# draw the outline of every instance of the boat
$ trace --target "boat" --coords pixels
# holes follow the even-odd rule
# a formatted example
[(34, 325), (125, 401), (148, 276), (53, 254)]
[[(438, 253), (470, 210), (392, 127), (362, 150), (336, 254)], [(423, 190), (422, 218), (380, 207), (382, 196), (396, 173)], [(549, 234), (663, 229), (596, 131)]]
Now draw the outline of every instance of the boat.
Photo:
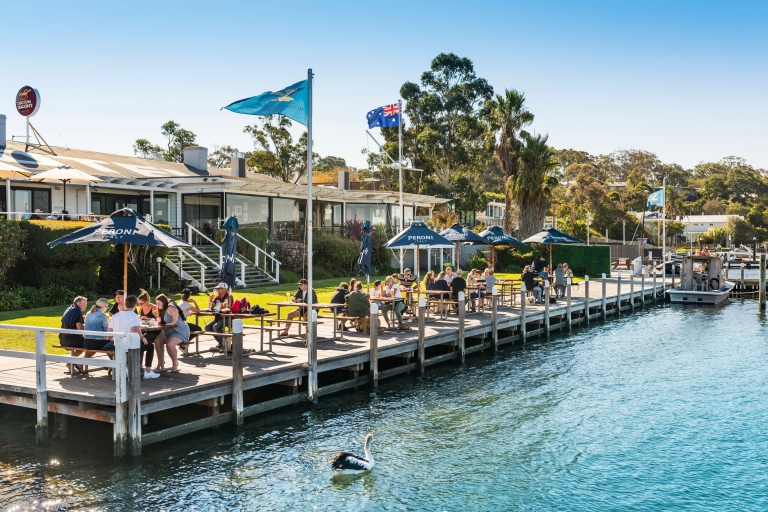
[(672, 303), (686, 303), (716, 305), (728, 300), (730, 292), (735, 288), (735, 283), (726, 280), (722, 274), (723, 261), (717, 256), (706, 255), (702, 256), (684, 256), (681, 267), (680, 284), (668, 291)]

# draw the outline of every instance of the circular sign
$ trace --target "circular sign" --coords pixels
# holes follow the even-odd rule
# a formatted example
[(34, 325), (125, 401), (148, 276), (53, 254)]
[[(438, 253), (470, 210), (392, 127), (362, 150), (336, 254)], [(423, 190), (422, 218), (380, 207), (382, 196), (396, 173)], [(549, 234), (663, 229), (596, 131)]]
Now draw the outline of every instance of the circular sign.
[(39, 109), (41, 100), (39, 91), (28, 86), (24, 86), (18, 91), (16, 98), (16, 106), (17, 110), (22, 116), (29, 117), (34, 116)]

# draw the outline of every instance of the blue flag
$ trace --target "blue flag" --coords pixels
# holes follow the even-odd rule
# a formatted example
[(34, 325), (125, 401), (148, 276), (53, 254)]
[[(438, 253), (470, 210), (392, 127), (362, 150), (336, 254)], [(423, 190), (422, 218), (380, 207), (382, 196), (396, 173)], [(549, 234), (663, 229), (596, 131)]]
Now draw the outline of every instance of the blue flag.
[(263, 93), (263, 94), (234, 102), (224, 108), (236, 113), (252, 115), (265, 116), (276, 114), (281, 114), (293, 120), (306, 126), (308, 122), (308, 95), (309, 91), (307, 79), (277, 91)]
[(392, 127), (400, 125), (401, 112), (400, 111), (400, 103), (395, 103), (375, 109), (367, 113), (366, 117), (367, 117), (369, 128), (382, 127)]
[(652, 193), (648, 196), (647, 207), (650, 210), (651, 207), (655, 205), (655, 206), (664, 207), (665, 198), (664, 189), (662, 188)]

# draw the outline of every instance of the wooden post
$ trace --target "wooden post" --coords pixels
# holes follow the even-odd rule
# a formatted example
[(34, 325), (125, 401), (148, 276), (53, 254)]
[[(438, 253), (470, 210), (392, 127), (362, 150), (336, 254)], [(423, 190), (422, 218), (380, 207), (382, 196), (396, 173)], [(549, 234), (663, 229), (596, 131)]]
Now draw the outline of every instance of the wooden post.
[(617, 303), (616, 301), (617, 309), (617, 314), (620, 315), (621, 313), (621, 273), (619, 270), (617, 273)]
[(128, 340), (129, 347), (127, 355), (127, 412), (128, 434), (128, 451), (131, 456), (137, 456), (141, 455), (142, 448), (141, 439), (141, 380), (142, 366), (141, 361), (140, 338), (137, 333), (132, 333), (128, 336)]
[(674, 262), (672, 262), (671, 265), (672, 279), (671, 283), (671, 287), (674, 288), (675, 286), (676, 266)]
[(606, 275), (604, 272), (602, 275), (602, 300), (601, 304), (602, 314), (603, 320), (605, 321), (607, 317), (607, 301), (606, 297), (607, 289)]
[(729, 273), (730, 263), (731, 262), (727, 261), (727, 257), (726, 255), (725, 267), (725, 276), (726, 282), (729, 278)]
[(657, 275), (654, 268), (653, 281), (653, 301), (656, 302), (658, 294), (657, 293)]
[[(308, 400), (316, 403), (318, 396), (317, 358), (317, 311), (313, 309), (307, 316), (310, 324), (306, 327), (311, 330), (312, 335), (307, 337), (309, 341), (308, 346)], [(371, 317), (376, 319), (379, 317)]]
[(742, 294), (745, 290), (745, 264), (741, 262), (740, 267), (740, 280), (741, 284), (740, 284)]
[(45, 444), (48, 440), (48, 409), (45, 353), (46, 355), (45, 332), (41, 331), (35, 331), (36, 363), (36, 394), (37, 420), (35, 428), (36, 440), (38, 443)]
[(373, 303), (370, 307), (370, 352), (369, 356), (370, 364), (370, 375), (371, 383), (374, 388), (378, 388), (378, 311), (379, 309), (377, 304)]
[(126, 348), (129, 345), (127, 335), (121, 336), (115, 336), (115, 358), (116, 366), (114, 371), (115, 375), (116, 389), (116, 408), (115, 423), (113, 429), (113, 448), (114, 456), (118, 457), (122, 457), (127, 454), (128, 418), (127, 387)]
[(589, 317), (590, 313), (589, 303), (590, 305), (589, 296), (589, 276), (585, 275), (584, 279), (585, 301), (585, 306), (584, 313), (585, 311), (586, 324), (589, 325), (590, 321)]
[(526, 336), (526, 288), (524, 284), (520, 284), (520, 300), (521, 298), (520, 307), (521, 312), (520, 315), (520, 329), (521, 341), (525, 344)]
[(760, 257), (759, 294), (760, 310), (766, 310), (766, 254), (761, 254)]
[[(242, 319), (233, 319), (231, 329), (232, 337), (232, 401), (233, 423), (238, 426), (243, 425), (244, 420), (243, 413), (244, 406), (243, 389), (244, 385), (243, 364), (243, 323)], [(312, 335), (311, 339), (315, 339)]]
[(418, 306), (418, 355), (419, 371), (423, 374), (425, 370), (425, 324), (426, 302), (425, 297), (419, 297)]
[(566, 282), (566, 321), (569, 332), (572, 330), (572, 313), (571, 292), (572, 286), (571, 288), (571, 283), (572, 279), (567, 277)]
[(645, 289), (644, 285), (645, 281), (645, 274), (644, 271), (641, 275), (641, 307), (644, 308), (645, 300), (645, 295), (644, 291)]
[(493, 341), (494, 353), (498, 352), (498, 333), (497, 324), (498, 302), (498, 290), (494, 285), (491, 289), (492, 299), (492, 333)]
[(465, 307), (466, 297), (463, 291), (460, 291), (458, 295), (458, 313), (459, 321), (458, 344), (460, 355), (461, 364), (465, 362)]
[(546, 337), (549, 338), (550, 336), (550, 303), (549, 299), (550, 291), (550, 282), (546, 279), (544, 282), (543, 298), (545, 311), (544, 313), (545, 325), (545, 329)]
[(630, 299), (631, 311), (634, 311), (635, 307), (634, 294), (634, 277), (631, 273), (630, 276)]

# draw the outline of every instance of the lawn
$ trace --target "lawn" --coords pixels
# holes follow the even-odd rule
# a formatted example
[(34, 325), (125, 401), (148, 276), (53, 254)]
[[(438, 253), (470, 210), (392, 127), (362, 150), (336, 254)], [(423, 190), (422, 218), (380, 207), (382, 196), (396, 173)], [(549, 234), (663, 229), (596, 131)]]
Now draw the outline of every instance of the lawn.
[[(48, 307), (10, 312), (0, 312), (0, 324), (11, 324), (60, 328), (60, 318), (67, 306)], [(234, 295), (236, 300), (246, 297), (251, 305), (258, 305), (275, 312), (277, 308), (267, 303), (290, 300), (297, 288), (297, 284), (286, 284), (243, 291), (235, 290)], [(34, 332), (0, 329), (0, 349), (28, 351), (34, 351)], [(315, 281), (314, 285), (319, 302), (329, 302), (341, 279), (340, 278)], [(58, 335), (49, 333), (46, 338), (49, 353), (66, 353), (62, 350), (50, 348), (53, 344), (58, 344)], [(202, 293), (194, 296), (201, 307), (207, 307), (207, 301), (208, 295)], [(496, 273), (497, 278), (520, 278), (520, 274), (512, 274)], [(281, 316), (286, 316), (290, 308), (281, 308)], [(256, 320), (246, 320), (246, 323), (252, 322), (256, 324)], [(581, 278), (575, 278), (574, 282), (581, 282)], [(372, 277), (371, 282), (379, 278)]]

